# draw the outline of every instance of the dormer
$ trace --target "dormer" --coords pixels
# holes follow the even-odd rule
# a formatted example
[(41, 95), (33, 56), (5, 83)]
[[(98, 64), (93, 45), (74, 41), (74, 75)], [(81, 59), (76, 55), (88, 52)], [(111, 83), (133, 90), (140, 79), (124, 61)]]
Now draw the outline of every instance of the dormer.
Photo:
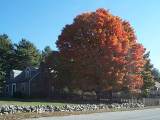
[(14, 72), (12, 71), (10, 71), (10, 79), (14, 79)]
[(30, 78), (31, 74), (31, 71), (29, 67), (27, 67), (25, 71), (25, 78)]

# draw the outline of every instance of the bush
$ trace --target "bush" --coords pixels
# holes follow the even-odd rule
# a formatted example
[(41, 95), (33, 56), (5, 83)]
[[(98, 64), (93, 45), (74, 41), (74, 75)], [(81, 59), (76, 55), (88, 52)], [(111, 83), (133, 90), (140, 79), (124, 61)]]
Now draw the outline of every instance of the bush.
[(149, 96), (149, 92), (147, 90), (143, 90), (142, 95), (142, 97), (148, 97)]

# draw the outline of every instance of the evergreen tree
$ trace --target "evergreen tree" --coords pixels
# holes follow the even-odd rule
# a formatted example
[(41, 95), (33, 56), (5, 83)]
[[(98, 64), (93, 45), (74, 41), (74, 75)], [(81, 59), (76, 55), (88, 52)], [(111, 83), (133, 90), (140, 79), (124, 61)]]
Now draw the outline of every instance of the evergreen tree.
[(1, 35), (0, 36), (0, 88), (2, 88), (2, 86), (5, 80), (5, 75), (6, 77), (7, 72), (14, 68), (14, 63), (15, 57), (14, 59), (15, 55), (14, 48), (12, 43), (8, 36), (5, 34)]
[(42, 52), (42, 61), (44, 61), (47, 56), (52, 52), (52, 48), (51, 50), (50, 46), (46, 46)]
[(39, 65), (40, 64), (41, 56), (40, 52), (39, 51), (34, 44), (29, 41), (25, 39), (23, 39), (17, 44), (16, 45), (16, 53), (18, 60), (18, 61), (17, 65), (18, 69), (24, 69), (29, 66), (33, 66), (35, 67)]
[(148, 89), (154, 85), (154, 76), (152, 74), (153, 65), (151, 63), (149, 57), (150, 52), (148, 52), (144, 55), (144, 59), (146, 60), (146, 63), (144, 67), (144, 71), (142, 73), (144, 81), (143, 89)]
[(154, 80), (154, 76), (152, 74), (153, 65), (151, 63), (149, 57), (150, 52), (147, 52), (144, 56), (144, 58), (146, 62), (145, 66), (144, 64), (144, 69), (142, 73), (142, 75), (144, 83), (142, 89), (144, 92), (145, 96), (147, 96), (148, 92), (147, 94), (147, 89), (152, 88), (150, 87), (154, 86), (155, 82)]

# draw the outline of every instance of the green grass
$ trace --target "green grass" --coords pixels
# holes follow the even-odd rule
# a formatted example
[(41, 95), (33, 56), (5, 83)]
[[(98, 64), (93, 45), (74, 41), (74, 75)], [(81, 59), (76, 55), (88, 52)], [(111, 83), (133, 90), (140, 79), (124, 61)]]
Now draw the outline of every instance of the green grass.
[(0, 106), (3, 105), (13, 105), (26, 106), (30, 106), (43, 105), (47, 105), (62, 106), (68, 104), (72, 105), (76, 105), (75, 104), (62, 101), (47, 100), (28, 99), (27, 100), (23, 99), (0, 99)]

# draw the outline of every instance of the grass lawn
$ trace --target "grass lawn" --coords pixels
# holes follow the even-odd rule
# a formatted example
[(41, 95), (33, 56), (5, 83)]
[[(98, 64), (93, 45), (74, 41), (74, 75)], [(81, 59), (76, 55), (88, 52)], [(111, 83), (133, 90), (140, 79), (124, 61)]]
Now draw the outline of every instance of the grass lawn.
[(62, 106), (68, 104), (73, 105), (77, 105), (72, 103), (61, 101), (48, 100), (36, 99), (25, 99), (27, 100), (23, 99), (10, 99), (6, 98), (8, 99), (4, 98), (0, 98), (0, 106), (3, 105), (13, 105), (26, 106), (30, 106), (43, 105), (47, 105)]

